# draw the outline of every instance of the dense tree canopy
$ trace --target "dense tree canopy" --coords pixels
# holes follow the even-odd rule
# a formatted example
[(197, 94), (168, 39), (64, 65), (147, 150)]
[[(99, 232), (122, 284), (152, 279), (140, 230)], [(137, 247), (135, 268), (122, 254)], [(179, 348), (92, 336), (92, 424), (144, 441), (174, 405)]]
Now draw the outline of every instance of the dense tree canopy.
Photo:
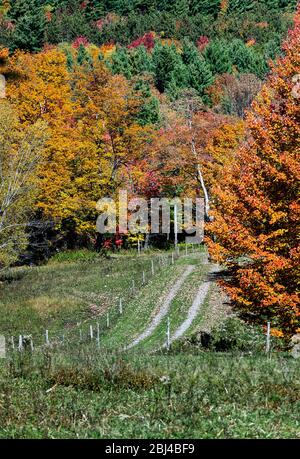
[(295, 86), (295, 76), (300, 72), (300, 15), (298, 11), (295, 27), (284, 45), (284, 56), (273, 66), (272, 73), (259, 95), (246, 119), (246, 123), (249, 128), (248, 140), (238, 151), (232, 164), (226, 165), (212, 191), (214, 198), (214, 221), (210, 226), (210, 230), (216, 237), (210, 242), (211, 252), (214, 258), (230, 267), (232, 276), (226, 287), (236, 304), (254, 319), (270, 319), (285, 332), (293, 333), (299, 326), (299, 213), (300, 101)]
[(5, 40), (9, 39), (11, 49), (17, 46), (23, 49), (32, 50), (41, 49), (44, 43), (56, 43), (74, 40), (77, 36), (84, 35), (91, 41), (98, 45), (112, 41), (121, 44), (127, 45), (148, 32), (153, 31), (167, 38), (183, 39), (187, 35), (194, 43), (202, 35), (208, 35), (210, 39), (223, 37), (227, 39), (240, 38), (244, 41), (252, 38), (267, 48), (285, 32), (290, 22), (289, 12), (295, 10), (296, 0), (259, 0), (247, 1), (233, 0), (222, 2), (218, 0), (177, 0), (174, 4), (173, 0), (160, 1), (156, 0), (106, 0), (59, 0), (18, 0), (14, 1), (2, 0), (2, 12), (5, 18), (4, 26), (1, 31), (0, 39)]
[(296, 25), (282, 49), (281, 44), (292, 22), (297, 0), (1, 0), (0, 5), (0, 63), (1, 83), (0, 124), (1, 149), (0, 154), (0, 267), (14, 263), (27, 245), (29, 228), (31, 238), (36, 236), (32, 227), (50, 224), (62, 248), (95, 243), (96, 202), (103, 196), (115, 197), (124, 186), (131, 196), (158, 197), (190, 196), (204, 197), (206, 218), (211, 237), (208, 242), (212, 256), (229, 269), (225, 287), (236, 305), (253, 320), (269, 320), (288, 335), (299, 327), (299, 246), (297, 241), (299, 214), (299, 80), (299, 9), (296, 15)]
[[(38, 168), (38, 183), (39, 191), (36, 202), (36, 208), (44, 217), (53, 219), (62, 231), (65, 222), (73, 221), (75, 232), (90, 234), (94, 233), (95, 223), (96, 202), (104, 195), (114, 193), (123, 180), (122, 168), (140, 158), (143, 152), (143, 147), (151, 132), (146, 119), (147, 103), (151, 105), (151, 97), (143, 95), (142, 91), (135, 89), (124, 77), (111, 75), (98, 57), (99, 50), (94, 57), (90, 53), (88, 59), (82, 59), (83, 54), (80, 47), (69, 51), (72, 58), (72, 69), (68, 70), (67, 56), (63, 50), (51, 49), (38, 54), (18, 52), (10, 59), (9, 69), (13, 77), (8, 79), (7, 96), (17, 111), (24, 125), (29, 126), (41, 119), (48, 124), (50, 134), (43, 153), (43, 160)], [(142, 123), (137, 121), (142, 117)]]

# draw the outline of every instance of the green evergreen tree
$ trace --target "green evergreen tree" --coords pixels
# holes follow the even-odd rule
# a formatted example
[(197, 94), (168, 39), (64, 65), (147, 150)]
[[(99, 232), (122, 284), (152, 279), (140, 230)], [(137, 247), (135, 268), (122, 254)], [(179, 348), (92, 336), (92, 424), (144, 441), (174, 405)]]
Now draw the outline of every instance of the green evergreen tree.
[(237, 0), (229, 0), (229, 12), (231, 13), (233, 12), (238, 13), (242, 13), (253, 10), (254, 9), (257, 2), (256, 0), (249, 0), (245, 1)]
[(216, 18), (220, 10), (220, 0), (191, 0), (190, 11), (191, 9), (192, 14), (195, 14), (200, 13), (204, 15), (214, 15)]
[(206, 60), (209, 64), (212, 72), (215, 76), (216, 74), (231, 73), (232, 71), (232, 61), (230, 56), (230, 52), (228, 44), (223, 40), (215, 40), (209, 44), (205, 50), (204, 56)]
[(15, 24), (15, 28), (13, 33), (12, 46), (13, 49), (22, 49), (35, 52), (40, 50), (44, 43), (44, 34), (46, 19), (43, 5), (37, 0), (16, 0), (11, 3), (11, 7), (8, 13), (9, 17)]
[(278, 34), (278, 36), (272, 39), (267, 42), (264, 48), (264, 54), (266, 61), (273, 60), (281, 53), (281, 38)]
[(90, 0), (86, 5), (85, 10), (84, 8), (84, 13), (86, 17), (89, 21), (94, 21), (100, 18), (101, 17), (105, 16), (106, 11), (105, 8), (105, 2), (102, 0)]
[(199, 52), (195, 45), (186, 37), (185, 37), (183, 41), (182, 52), (182, 59), (184, 63), (184, 64), (189, 65), (196, 61), (198, 58), (200, 53)]
[(175, 64), (175, 66), (171, 74), (171, 81), (173, 81), (176, 85), (178, 89), (182, 89), (186, 87), (187, 87), (189, 79), (188, 70), (186, 66), (181, 59)]
[(230, 56), (232, 63), (237, 69), (241, 73), (255, 73), (256, 62), (255, 55), (254, 51), (250, 48), (246, 46), (242, 40), (236, 39), (231, 43), (229, 53), (230, 51)]
[(172, 10), (175, 16), (178, 17), (185, 17), (189, 15), (189, 1), (187, 0), (176, 0)]
[(67, 50), (65, 51), (67, 62), (67, 67), (69, 72), (71, 72), (73, 70), (74, 64), (74, 60), (72, 55), (70, 51), (71, 50)]
[(214, 80), (213, 75), (208, 64), (206, 62), (203, 56), (199, 55), (195, 61), (188, 66), (189, 86), (196, 90), (200, 97), (205, 98), (205, 91), (208, 87), (212, 85)]
[(114, 74), (121, 74), (125, 76), (126, 78), (131, 79), (132, 75), (132, 69), (130, 56), (127, 49), (122, 47), (118, 47), (116, 51), (112, 56), (110, 62), (106, 62)]
[(133, 75), (138, 75), (145, 72), (150, 73), (153, 71), (153, 67), (152, 58), (151, 54), (147, 52), (146, 48), (143, 45), (136, 48), (136, 49), (132, 51), (130, 56), (131, 60), (131, 64), (132, 70)]
[(166, 87), (166, 91), (170, 99), (173, 101), (177, 99), (182, 90), (188, 86), (189, 79), (188, 70), (184, 63), (181, 61), (175, 65), (174, 69), (171, 73), (171, 78)]
[(155, 76), (156, 86), (160, 92), (164, 92), (170, 84), (172, 82), (177, 85), (177, 84), (182, 85), (182, 82), (186, 80), (187, 76), (186, 68), (183, 63), (180, 55), (174, 45), (162, 45), (161, 43), (157, 43), (153, 51), (153, 60)]
[(144, 124), (157, 124), (161, 121), (160, 110), (160, 105), (159, 101), (156, 97), (152, 96), (148, 102), (146, 103), (142, 109), (143, 121)]
[(254, 69), (253, 73), (259, 78), (261, 79), (265, 79), (267, 72), (268, 74), (269, 68), (269, 67), (264, 56), (265, 55), (263, 55), (259, 53), (255, 53), (254, 60)]
[(78, 47), (77, 62), (80, 65), (88, 64), (91, 68), (93, 64), (93, 62), (92, 58), (90, 55), (83, 44), (80, 44), (79, 49)]
[(150, 124), (156, 124), (160, 122), (160, 105), (158, 99), (154, 96), (153, 96), (151, 92), (150, 85), (147, 81), (143, 80), (138, 80), (135, 86), (135, 90), (139, 92), (144, 101), (143, 105), (140, 109), (136, 119), (139, 124), (143, 126)]

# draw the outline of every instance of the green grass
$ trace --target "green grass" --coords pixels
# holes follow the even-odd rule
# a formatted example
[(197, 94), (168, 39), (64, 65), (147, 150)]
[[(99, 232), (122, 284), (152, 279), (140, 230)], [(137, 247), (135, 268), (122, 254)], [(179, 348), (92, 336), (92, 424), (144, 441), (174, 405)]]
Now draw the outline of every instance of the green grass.
[[(203, 265), (198, 255), (197, 258), (191, 256), (179, 260), (178, 264), (178, 268), (181, 267), (185, 270), (188, 265), (195, 264), (195, 270), (190, 274), (179, 292), (171, 303), (170, 307), (170, 311), (168, 315), (170, 322), (170, 330), (171, 336), (185, 319), (186, 319), (188, 311), (198, 291), (199, 286), (208, 270), (208, 267)], [(166, 341), (166, 328), (167, 318), (164, 318), (152, 335), (144, 340), (139, 346), (140, 349), (145, 351), (160, 348)]]
[(29, 268), (14, 268), (6, 276), (6, 281), (0, 284), (0, 334), (8, 336), (16, 336), (20, 334), (32, 334), (38, 344), (42, 340), (46, 328), (52, 337), (59, 333), (68, 333), (79, 322), (96, 321), (95, 317), (104, 317), (107, 311), (111, 312), (112, 323), (118, 310), (118, 298), (122, 297), (126, 305), (131, 299), (132, 278), (134, 279), (137, 288), (141, 286), (142, 280), (142, 271), (145, 270), (148, 278), (151, 270), (151, 259), (157, 258), (157, 254), (151, 252), (138, 257), (134, 255), (114, 255), (109, 260), (93, 253), (81, 251), (72, 255), (70, 253), (57, 255), (45, 266)]
[(24, 362), (19, 374), (20, 362), (9, 370), (7, 365), (0, 366), (0, 438), (226, 438), (300, 438), (300, 396), (299, 363), (282, 354), (269, 359), (263, 356), (244, 356), (237, 354), (220, 354), (208, 352), (188, 353), (179, 353), (175, 355), (142, 355), (132, 354), (121, 357), (83, 351), (79, 349), (72, 352), (52, 354), (51, 363), (42, 355), (34, 366), (31, 360), (28, 368)]
[[(124, 347), (150, 323), (151, 317), (161, 296), (169, 291), (175, 281), (186, 268), (186, 264), (195, 264), (199, 282), (203, 268), (199, 254), (189, 254), (186, 258), (182, 249), (182, 258), (175, 259), (175, 266), (170, 265), (171, 253), (147, 252), (138, 257), (135, 252), (116, 254), (109, 259), (101, 257), (93, 252), (83, 251), (61, 253), (52, 258), (47, 265), (33, 268), (16, 268), (11, 270), (0, 291), (0, 333), (9, 337), (14, 336), (16, 342), (19, 334), (32, 335), (35, 346), (43, 344), (45, 340), (45, 329), (49, 331), (50, 340), (56, 342), (62, 339), (78, 341), (80, 328), (85, 341), (88, 337), (90, 324), (96, 329), (99, 322), (102, 346), (117, 347)], [(189, 298), (184, 298), (184, 292), (176, 298), (172, 304), (172, 328), (179, 324), (185, 313), (197, 285), (196, 278), (190, 277), (184, 289), (190, 291)], [(165, 334), (165, 324), (161, 324), (154, 338), (158, 346), (163, 343), (161, 337)], [(155, 261), (155, 275), (151, 276), (151, 260)], [(123, 301), (123, 316), (119, 312), (119, 298)], [(146, 284), (142, 285), (142, 271), (146, 274)], [(170, 261), (164, 264), (159, 262), (161, 256)], [(135, 292), (131, 291), (133, 278), (135, 283)], [(109, 315), (110, 325), (107, 329), (107, 311)], [(152, 338), (148, 347), (153, 347), (154, 342)]]
[[(201, 254), (190, 254), (177, 259), (174, 266), (156, 266), (156, 275), (150, 276), (151, 260), (159, 254), (150, 252), (137, 257), (135, 253), (122, 253), (106, 259), (85, 250), (74, 253), (57, 254), (46, 266), (31, 268), (17, 268), (10, 271), (0, 286), (0, 333), (8, 336), (32, 333), (36, 347), (34, 354), (27, 350), (22, 353), (9, 351), (8, 358), (0, 361), (0, 438), (261, 438), (300, 438), (300, 364), (274, 342), (271, 357), (264, 355), (265, 338), (260, 328), (246, 326), (235, 318), (224, 321), (224, 311), (215, 299), (218, 290), (212, 287), (196, 320), (183, 338), (172, 345), (171, 351), (152, 352), (165, 341), (166, 322), (162, 321), (151, 337), (129, 352), (120, 352), (121, 348), (128, 344), (148, 326), (161, 297), (165, 295), (190, 263), (195, 267), (170, 305), (171, 333), (184, 320), (208, 268)], [(48, 348), (39, 346), (44, 340), (43, 334), (47, 327), (51, 338), (65, 334), (65, 343)], [(199, 331), (221, 324), (212, 329), (213, 344), (206, 351), (199, 343)], [(90, 323), (101, 325), (101, 348), (87, 340)], [(79, 346), (77, 321), (84, 333), (85, 341)], [(123, 298), (123, 316), (118, 312), (118, 299)], [(142, 270), (146, 271), (147, 285), (141, 286)], [(110, 311), (111, 327), (106, 327), (106, 311)], [(220, 343), (225, 343), (226, 352), (216, 352)], [(134, 295), (131, 290), (133, 277), (138, 288)]]

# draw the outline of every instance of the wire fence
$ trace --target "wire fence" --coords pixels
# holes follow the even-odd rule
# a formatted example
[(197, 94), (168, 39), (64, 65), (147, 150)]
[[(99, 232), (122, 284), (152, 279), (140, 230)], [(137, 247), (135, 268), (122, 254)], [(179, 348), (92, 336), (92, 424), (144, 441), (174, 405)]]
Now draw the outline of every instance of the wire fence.
[[(96, 349), (100, 349), (104, 350), (102, 338), (109, 333), (113, 333), (113, 329), (126, 313), (126, 307), (141, 291), (149, 282), (163, 270), (174, 265), (178, 259), (192, 254), (201, 253), (202, 245), (186, 245), (184, 246), (177, 246), (173, 252), (165, 254), (161, 254), (149, 260), (148, 267), (138, 271), (132, 276), (130, 285), (108, 310), (98, 316), (80, 321), (74, 326), (66, 327), (60, 331), (53, 332), (49, 329), (45, 329), (43, 333), (39, 334), (28, 333), (17, 336), (5, 336), (5, 347), (6, 353), (25, 352), (29, 351), (33, 353), (38, 350), (64, 348), (71, 348), (75, 346), (91, 346)], [(166, 319), (165, 348), (170, 349), (170, 320), (168, 316)], [(106, 345), (106, 351), (116, 351), (116, 348), (110, 349)], [(124, 347), (118, 350), (126, 351)]]

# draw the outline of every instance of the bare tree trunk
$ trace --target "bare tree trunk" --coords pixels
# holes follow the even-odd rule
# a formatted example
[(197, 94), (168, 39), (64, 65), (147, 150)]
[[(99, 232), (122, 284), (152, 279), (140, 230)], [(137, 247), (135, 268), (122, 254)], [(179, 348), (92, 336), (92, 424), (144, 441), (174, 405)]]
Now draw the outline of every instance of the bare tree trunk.
[(205, 209), (205, 216), (208, 222), (209, 220), (210, 222), (210, 215), (209, 217), (210, 207), (210, 201), (208, 191), (205, 184), (200, 164), (198, 161), (196, 149), (195, 141), (193, 138), (191, 144), (191, 149), (197, 163), (197, 172), (199, 181), (204, 195)]
[(149, 247), (150, 235), (151, 234), (147, 233), (145, 239), (144, 244), (144, 248), (146, 251)]
[(15, 261), (22, 250), (26, 247), (27, 241), (26, 227), (28, 223), (29, 216), (34, 199), (35, 179), (38, 165), (41, 159), (41, 152), (47, 137), (47, 128), (46, 124), (40, 121), (25, 129), (20, 123), (10, 105), (5, 103), (0, 105), (0, 136), (1, 140), (0, 149), (0, 264), (4, 267)]

